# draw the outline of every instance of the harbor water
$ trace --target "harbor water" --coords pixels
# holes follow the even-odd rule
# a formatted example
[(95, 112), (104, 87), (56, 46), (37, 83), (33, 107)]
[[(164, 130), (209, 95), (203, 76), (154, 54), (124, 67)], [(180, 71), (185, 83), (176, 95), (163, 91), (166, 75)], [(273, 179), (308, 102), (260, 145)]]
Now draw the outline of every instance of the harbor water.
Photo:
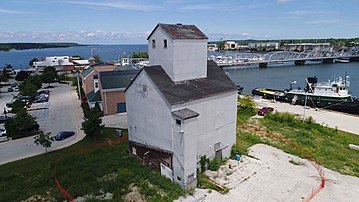
[[(310, 76), (317, 76), (319, 81), (326, 81), (329, 79), (340, 76), (344, 78), (346, 72), (350, 77), (350, 92), (355, 96), (359, 97), (359, 62), (341, 63), (325, 64), (312, 62), (314, 63), (295, 67), (294, 63), (275, 64), (271, 64), (266, 68), (259, 68), (258, 65), (252, 66), (246, 66), (225, 68), (225, 70), (229, 76), (235, 83), (244, 87), (244, 93), (251, 94), (252, 89), (258, 87), (278, 89), (288, 89), (291, 82), (296, 81), (293, 87), (299, 87), (303, 88), (305, 85), (305, 79)], [(0, 68), (4, 67), (7, 64), (11, 64), (15, 69), (19, 69), (27, 67), (30, 60), (35, 57), (39, 59), (43, 59), (47, 56), (68, 56), (79, 55), (85, 58), (89, 58), (91, 55), (91, 48), (94, 55), (99, 55), (103, 61), (113, 61), (124, 55), (132, 55), (133, 52), (142, 52), (147, 51), (147, 45), (90, 45), (86, 46), (82, 46), (65, 48), (34, 49), (26, 50), (14, 50), (7, 52), (0, 52)], [(208, 52), (209, 56), (222, 54), (224, 53), (216, 52)], [(234, 54), (232, 51), (224, 54)]]

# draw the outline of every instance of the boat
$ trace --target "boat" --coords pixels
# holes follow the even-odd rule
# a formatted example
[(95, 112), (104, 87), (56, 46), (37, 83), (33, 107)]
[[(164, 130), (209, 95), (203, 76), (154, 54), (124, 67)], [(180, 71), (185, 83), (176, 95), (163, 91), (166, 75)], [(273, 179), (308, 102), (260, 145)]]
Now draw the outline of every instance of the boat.
[(326, 82), (318, 82), (318, 77), (308, 77), (306, 80), (306, 86), (303, 90), (299, 88), (295, 89), (292, 88), (293, 81), (291, 84), (289, 89), (283, 90), (279, 90), (260, 88), (256, 88), (252, 90), (252, 94), (261, 96), (266, 99), (268, 99), (290, 103), (294, 105), (296, 104), (326, 109), (359, 115), (359, 99), (353, 96), (349, 92), (350, 81), (348, 74), (344, 78), (340, 77), (336, 78), (333, 81), (329, 80)]
[(336, 61), (334, 62), (345, 63), (349, 63), (350, 62), (350, 58), (338, 58), (334, 60)]

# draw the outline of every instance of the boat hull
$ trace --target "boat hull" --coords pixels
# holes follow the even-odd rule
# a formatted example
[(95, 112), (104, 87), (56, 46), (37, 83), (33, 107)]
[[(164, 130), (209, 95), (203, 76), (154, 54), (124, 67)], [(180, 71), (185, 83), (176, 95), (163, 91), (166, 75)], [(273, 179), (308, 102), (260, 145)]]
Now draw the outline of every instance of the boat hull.
[[(307, 94), (308, 95), (290, 93), (285, 91), (269, 89), (257, 89), (252, 89), (252, 94), (255, 95), (262, 96), (263, 98), (273, 100), (285, 102), (296, 105), (303, 105), (309, 106), (315, 108), (320, 108), (325, 109), (342, 112), (352, 114), (359, 115), (359, 100), (350, 96), (335, 98), (327, 96), (322, 96)], [(273, 93), (267, 93), (271, 91)]]

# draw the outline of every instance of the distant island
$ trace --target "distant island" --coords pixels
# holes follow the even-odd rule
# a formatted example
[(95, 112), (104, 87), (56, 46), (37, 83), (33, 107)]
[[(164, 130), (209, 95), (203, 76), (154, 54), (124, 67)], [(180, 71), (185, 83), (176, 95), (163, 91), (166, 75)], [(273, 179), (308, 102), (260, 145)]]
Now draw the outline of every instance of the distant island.
[(31, 49), (35, 49), (52, 48), (60, 48), (76, 46), (86, 46), (81, 44), (75, 43), (0, 43), (0, 51), (8, 51), (12, 49), (18, 50)]

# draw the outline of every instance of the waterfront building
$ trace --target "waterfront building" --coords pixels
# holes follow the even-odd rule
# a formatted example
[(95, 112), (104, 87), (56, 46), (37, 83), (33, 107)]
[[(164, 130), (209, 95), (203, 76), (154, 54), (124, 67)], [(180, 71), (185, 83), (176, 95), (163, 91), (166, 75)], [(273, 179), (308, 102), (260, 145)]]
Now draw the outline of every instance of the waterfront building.
[(218, 45), (214, 43), (208, 43), (207, 46), (207, 50), (210, 51), (218, 51)]
[(235, 41), (225, 41), (224, 45), (224, 49), (227, 50), (237, 50), (238, 48), (238, 43)]
[(321, 50), (322, 51), (327, 51), (332, 52), (333, 50), (333, 45), (332, 45), (329, 43), (294, 43), (290, 44), (284, 44), (283, 47), (284, 51), (298, 51), (300, 52), (308, 50), (317, 51)]
[(52, 56), (50, 57), (46, 57), (45, 60), (41, 61), (34, 62), (33, 64), (36, 70), (41, 72), (46, 67), (56, 67), (54, 68), (58, 71), (72, 71), (77, 69), (81, 69), (90, 64), (88, 60), (82, 60), (78, 58), (73, 58), (69, 56)]
[(248, 43), (248, 48), (252, 50), (262, 51), (277, 50), (279, 49), (279, 43), (277, 42), (263, 42), (261, 43)]
[(126, 97), (129, 131), (129, 148), (131, 155), (139, 159), (144, 163), (186, 188), (195, 187), (197, 183), (197, 171), (201, 157), (206, 157), (212, 159), (216, 157), (220, 159), (230, 156), (231, 148), (236, 141), (237, 87), (223, 71), (212, 61), (207, 61), (207, 37), (195, 25), (169, 24), (158, 24), (147, 38), (150, 66), (142, 68), (135, 78), (125, 91)]

